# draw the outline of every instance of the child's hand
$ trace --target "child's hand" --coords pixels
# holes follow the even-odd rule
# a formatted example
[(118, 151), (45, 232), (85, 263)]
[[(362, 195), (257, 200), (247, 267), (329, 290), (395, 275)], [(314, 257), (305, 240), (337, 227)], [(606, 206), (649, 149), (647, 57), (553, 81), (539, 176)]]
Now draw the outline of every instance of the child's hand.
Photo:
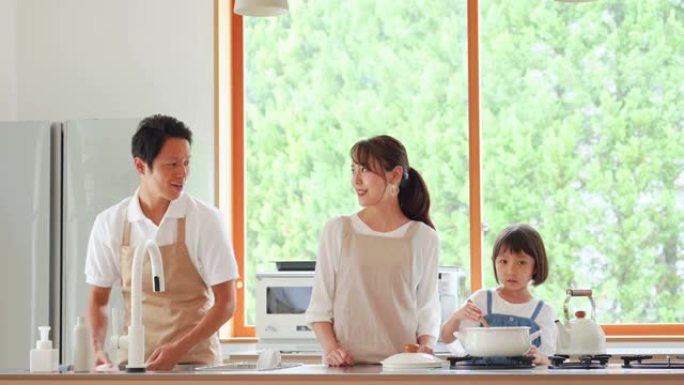
[(456, 338), (453, 334), (460, 329), (461, 321), (468, 320), (477, 322), (481, 322), (483, 311), (471, 302), (469, 299), (462, 307), (455, 311), (443, 325), (440, 333), (443, 343), (452, 343)]
[(547, 356), (543, 354), (538, 350), (536, 346), (532, 345), (529, 351), (525, 354), (528, 356), (534, 357), (534, 361), (533, 361), (535, 365), (547, 365), (551, 364)]
[(460, 308), (454, 313), (453, 317), (458, 320), (469, 320), (473, 321), (480, 322), (482, 315), (482, 310), (473, 303), (472, 301), (468, 300), (465, 305)]

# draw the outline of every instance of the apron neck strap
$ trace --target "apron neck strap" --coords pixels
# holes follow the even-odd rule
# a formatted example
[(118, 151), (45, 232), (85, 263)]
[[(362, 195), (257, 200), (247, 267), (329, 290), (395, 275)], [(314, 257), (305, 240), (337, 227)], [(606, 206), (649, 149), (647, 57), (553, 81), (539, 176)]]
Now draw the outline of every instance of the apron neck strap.
[(185, 243), (185, 230), (186, 218), (182, 217), (177, 219), (177, 242), (181, 243)]
[(127, 213), (125, 213), (124, 216), (124, 225), (122, 242), (122, 246), (129, 246), (131, 225), (129, 221), (127, 219)]

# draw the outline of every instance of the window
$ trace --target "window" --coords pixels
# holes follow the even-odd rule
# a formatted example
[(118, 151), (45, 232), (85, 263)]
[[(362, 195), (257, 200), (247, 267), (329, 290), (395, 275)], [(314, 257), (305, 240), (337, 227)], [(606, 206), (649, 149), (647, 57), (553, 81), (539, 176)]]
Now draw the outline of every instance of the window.
[[(647, 328), (606, 328), (609, 334), (684, 334), (684, 298), (684, 259), (681, 252), (684, 241), (684, 120), (683, 53), (684, 5), (670, 1), (608, 1), (580, 4), (491, 0), (460, 2), (441, 0), (422, 8), (412, 2), (366, 1), (322, 2), (290, 0), (290, 16), (277, 18), (234, 18), (234, 51), (245, 66), (234, 65), (233, 76), (245, 82), (234, 82), (236, 138), (244, 143), (244, 152), (236, 151), (244, 165), (243, 203), (236, 207), (236, 250), (244, 262), (244, 299), (234, 323), (239, 335), (252, 334), (254, 272), (273, 270), (272, 260), (315, 260), (319, 232), (327, 219), (359, 210), (349, 184), (349, 148), (357, 139), (383, 133), (394, 135), (406, 145), (411, 163), (425, 178), (431, 191), (433, 219), (442, 239), (442, 264), (461, 266), (471, 278), (474, 287), (495, 285), (489, 255), (495, 235), (508, 223), (525, 221), (537, 227), (544, 237), (551, 262), (551, 278), (535, 292), (555, 306), (560, 317), (565, 287), (593, 287), (601, 322), (622, 324), (667, 323), (671, 327)], [(482, 190), (482, 218), (485, 223), (484, 244), (479, 245), (479, 229), (468, 222), (480, 215), (479, 203), (471, 207), (469, 196)], [(469, 161), (468, 128), (477, 135), (480, 124), (482, 156)], [(480, 54), (466, 49), (467, 32), (477, 40), (478, 5)], [(479, 95), (480, 110), (468, 114), (468, 94)], [(468, 90), (468, 75), (476, 77)]]
[[(599, 321), (609, 324), (684, 323), (684, 176), (684, 68), (684, 9), (681, 2), (627, 0), (572, 4), (551, 1), (519, 2), (484, 0), (480, 2), (483, 198), (483, 218), (492, 230), (485, 238), (485, 254), (492, 246), (497, 232), (509, 223), (523, 221), (535, 225), (542, 233), (550, 260), (550, 279), (535, 291), (540, 297), (551, 301), (561, 316), (565, 288), (593, 288)], [(495, 284), (492, 269), (485, 269), (487, 287)]]
[(465, 64), (465, 4), (448, 0), (436, 1), (429, 7), (416, 7), (414, 3), (367, 0), (309, 2), (289, 1), (291, 16), (279, 18), (244, 18), (245, 204), (246, 254), (245, 273), (245, 324), (253, 324), (254, 307), (253, 294), (255, 271), (273, 271), (273, 260), (315, 260), (320, 232), (325, 222), (334, 216), (353, 213), (359, 209), (351, 186), (349, 149), (360, 138), (386, 133), (395, 136), (406, 145), (411, 165), (425, 178), (431, 193), (433, 219), (443, 236), (443, 263), (468, 268), (468, 238), (467, 92)]

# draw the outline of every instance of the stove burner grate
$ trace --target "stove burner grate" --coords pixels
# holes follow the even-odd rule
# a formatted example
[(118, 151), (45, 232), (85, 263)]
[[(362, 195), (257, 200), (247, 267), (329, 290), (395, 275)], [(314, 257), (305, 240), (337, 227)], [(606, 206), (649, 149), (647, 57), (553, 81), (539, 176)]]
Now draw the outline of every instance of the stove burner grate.
[(569, 355), (556, 355), (549, 357), (551, 364), (547, 367), (550, 369), (605, 369), (611, 356), (612, 355), (602, 354), (600, 355), (584, 355), (577, 357), (577, 361), (569, 361), (570, 357)]
[[(667, 361), (663, 362), (642, 362), (642, 360), (649, 360), (653, 358), (653, 355), (628, 355), (619, 357), (623, 360), (622, 368), (629, 369), (684, 369), (684, 362), (672, 362), (670, 356), (667, 356)], [(679, 359), (684, 359), (684, 356), (675, 356)]]
[(499, 357), (477, 357), (468, 355), (466, 356), (450, 356), (446, 358), (450, 363), (450, 369), (479, 370), (508, 369), (529, 369), (534, 368), (533, 362), (534, 358), (529, 356)]

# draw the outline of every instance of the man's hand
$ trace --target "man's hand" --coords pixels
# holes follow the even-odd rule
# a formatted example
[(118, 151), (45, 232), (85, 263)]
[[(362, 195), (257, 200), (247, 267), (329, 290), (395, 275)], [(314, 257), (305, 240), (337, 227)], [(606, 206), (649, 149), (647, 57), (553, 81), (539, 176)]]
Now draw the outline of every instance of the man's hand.
[(187, 351), (174, 343), (169, 343), (160, 346), (154, 350), (148, 359), (146, 364), (148, 370), (167, 371), (172, 370), (181, 358)]
[(96, 367), (103, 364), (111, 364), (111, 361), (107, 353), (103, 350), (99, 350), (95, 352), (94, 367)]

